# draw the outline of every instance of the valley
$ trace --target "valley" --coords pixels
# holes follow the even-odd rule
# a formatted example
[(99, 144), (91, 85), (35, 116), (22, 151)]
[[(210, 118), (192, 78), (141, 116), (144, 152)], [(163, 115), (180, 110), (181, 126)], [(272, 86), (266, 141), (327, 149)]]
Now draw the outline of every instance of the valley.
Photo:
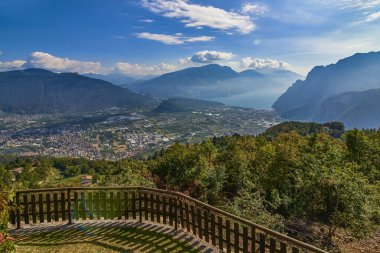
[(97, 159), (116, 160), (131, 157), (140, 157), (169, 146), (175, 142), (188, 143), (193, 143), (216, 136), (241, 135), (255, 135), (282, 121), (275, 111), (249, 109), (220, 105), (215, 107), (198, 107), (193, 111), (165, 112), (159, 113), (149, 109), (128, 109), (116, 108), (89, 113), (65, 114), (60, 113), (52, 114), (19, 115), (15, 114), (3, 114), (0, 126), (0, 154), (16, 154), (21, 156), (84, 157), (90, 159)]

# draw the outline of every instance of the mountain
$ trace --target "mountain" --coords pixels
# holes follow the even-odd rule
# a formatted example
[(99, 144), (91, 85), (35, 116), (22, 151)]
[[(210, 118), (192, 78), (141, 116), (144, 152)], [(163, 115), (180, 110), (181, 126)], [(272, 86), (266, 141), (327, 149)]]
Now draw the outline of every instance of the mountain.
[[(281, 83), (274, 78), (267, 76), (269, 74), (261, 73), (256, 70), (247, 70), (239, 73), (226, 66), (222, 66), (215, 64), (212, 64), (200, 67), (193, 67), (165, 74), (153, 79), (133, 84), (128, 87), (135, 91), (156, 97), (169, 98), (183, 97), (188, 98), (212, 100), (236, 106), (263, 108), (269, 108), (274, 101), (290, 84), (296, 80), (294, 77), (291, 82)], [(272, 74), (275, 77), (274, 70)]]
[(102, 80), (90, 78), (73, 73), (56, 73), (41, 69), (27, 69), (25, 70), (20, 70), (4, 72), (0, 72), (0, 110), (5, 112), (14, 113), (44, 113), (55, 112), (90, 111), (112, 107), (136, 107), (152, 105), (156, 101), (149, 97), (137, 94)]
[(204, 111), (208, 109), (219, 108), (224, 107), (226, 106), (221, 103), (201, 100), (196, 99), (180, 98), (170, 98), (172, 99), (163, 100), (153, 111), (157, 113), (166, 113), (185, 112), (200, 111)]
[(314, 119), (318, 121), (330, 121), (334, 120), (344, 122), (347, 127), (351, 128), (355, 127), (360, 128), (380, 128), (380, 89), (376, 89), (360, 92), (348, 92), (337, 95), (335, 95), (324, 100), (316, 114)]
[(305, 77), (299, 74), (286, 69), (272, 68), (267, 67), (263, 68), (255, 69), (255, 71), (264, 75), (278, 82), (279, 83), (285, 84), (289, 87), (290, 86), (297, 80), (301, 80), (305, 78)]
[(121, 86), (121, 85), (134, 82), (137, 80), (133, 78), (122, 74), (114, 73), (106, 75), (90, 73), (86, 73), (88, 74), (83, 74), (83, 76), (89, 77), (91, 78), (103, 80), (111, 83), (117, 85)]
[(358, 92), (367, 90), (380, 88), (380, 52), (370, 52), (357, 54), (339, 61), (337, 63), (326, 66), (319, 66), (312, 69), (309, 73), (304, 81), (298, 80), (283, 94), (278, 99), (272, 106), (275, 109), (284, 117), (289, 119), (304, 120), (308, 120), (319, 119), (316, 114), (320, 113), (320, 107), (327, 98), (347, 92)]

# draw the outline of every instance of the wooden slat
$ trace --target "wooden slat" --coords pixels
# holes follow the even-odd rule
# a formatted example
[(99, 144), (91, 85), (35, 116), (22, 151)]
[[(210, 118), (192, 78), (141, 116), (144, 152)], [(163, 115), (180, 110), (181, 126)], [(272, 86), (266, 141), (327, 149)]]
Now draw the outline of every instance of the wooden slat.
[(148, 198), (147, 193), (144, 193), (143, 197), (144, 195), (144, 219), (147, 220), (148, 220), (148, 213), (149, 215), (148, 208)]
[(98, 191), (94, 193), (94, 207), (95, 211), (94, 212), (97, 219), (100, 219), (101, 217), (101, 213), (100, 196), (100, 192)]
[(235, 253), (239, 253), (240, 250), (239, 249), (240, 240), (239, 239), (239, 223), (235, 222), (234, 223), (234, 251)]
[(192, 204), (190, 207), (191, 220), (192, 230), (192, 231), (194, 235), (197, 235), (196, 226), (195, 208)]
[(89, 219), (92, 220), (94, 219), (94, 205), (93, 192), (89, 192), (88, 194), (87, 201), (87, 207)]
[(29, 224), (29, 210), (28, 195), (24, 195), (23, 197), (24, 213), (24, 220), (25, 224)]
[(150, 221), (153, 222), (154, 222), (155, 218), (154, 220), (154, 213), (155, 209), (154, 196), (153, 194), (150, 194)]
[(37, 223), (37, 219), (36, 206), (36, 196), (37, 195), (33, 194), (31, 196), (31, 207), (32, 217), (32, 221), (33, 223)]
[(189, 209), (189, 205), (186, 201), (185, 205), (185, 209), (186, 223), (186, 227), (188, 232), (192, 231), (190, 229), (190, 220)]
[(65, 221), (66, 219), (66, 205), (65, 196), (65, 192), (61, 192), (60, 197), (61, 213), (62, 221)]
[(129, 194), (126, 190), (124, 193), (124, 215), (125, 219), (127, 219), (128, 221), (129, 217), (129, 198), (128, 196)]
[(284, 242), (280, 242), (280, 253), (287, 253), (287, 244)]
[(243, 253), (248, 253), (248, 228), (244, 226), (243, 229)]
[(179, 200), (179, 201), (178, 205), (180, 209), (179, 216), (180, 214), (180, 220), (181, 226), (184, 230), (185, 229), (184, 218), (184, 208), (182, 200)]
[(212, 212), (210, 216), (211, 222), (211, 237), (212, 245), (216, 246), (216, 229), (215, 225), (216, 227), (215, 220), (215, 214), (213, 213)]
[(162, 198), (163, 218), (163, 224), (167, 224), (167, 209), (166, 211), (167, 207), (166, 202), (166, 198), (164, 195)]
[(294, 247), (292, 247), (292, 253), (299, 253), (300, 251), (298, 248)]
[(218, 220), (218, 240), (219, 250), (223, 251), (223, 224), (223, 220), (222, 218), (218, 216), (217, 218)]
[(256, 253), (256, 230), (254, 226), (251, 226), (251, 251), (252, 253)]
[(169, 221), (169, 225), (172, 226), (173, 226), (173, 205), (172, 198), (169, 198), (169, 207), (168, 211)]
[(270, 253), (276, 253), (276, 239), (272, 238), (270, 238), (270, 245), (269, 250), (270, 248)]
[(108, 205), (109, 209), (108, 214), (108, 219), (114, 220), (115, 216), (115, 211), (114, 204), (115, 206), (114, 197), (114, 193), (112, 190), (109, 194), (110, 198), (109, 196)]
[(120, 206), (122, 206), (121, 193), (119, 190), (116, 195), (116, 215), (117, 219), (121, 220), (122, 218), (122, 210), (121, 212), (122, 207)]
[(87, 210), (86, 200), (86, 196), (84, 191), (82, 191), (80, 195), (81, 195), (80, 203), (81, 207), (80, 206), (81, 213), (80, 211), (81, 215), (80, 215), (83, 220), (86, 220), (87, 219), (87, 215), (86, 208)]
[(20, 206), (20, 195), (17, 191), (16, 196), (16, 217), (17, 229), (20, 229), (21, 227), (21, 221)]
[(109, 218), (107, 216), (108, 209), (107, 204), (107, 192), (103, 191), (101, 193), (101, 200), (100, 198), (101, 203), (102, 217), (105, 219)]
[(160, 205), (160, 199), (159, 195), (156, 195), (156, 222), (159, 223), (161, 222)]
[(143, 210), (142, 205), (142, 193), (139, 192), (139, 198), (138, 196), (139, 202), (139, 221), (142, 222), (142, 214)]
[(132, 192), (132, 215), (133, 219), (136, 219), (136, 193), (134, 192)]
[(69, 190), (71, 189), (67, 190), (67, 196), (68, 208), (67, 206), (68, 210), (68, 214), (69, 224), (72, 224), (72, 212), (71, 197), (71, 190)]
[(227, 218), (226, 221), (226, 245), (227, 253), (230, 253), (231, 251), (231, 237), (230, 232), (231, 228), (230, 226), (230, 222)]
[(198, 237), (202, 239), (203, 237), (203, 233), (202, 218), (202, 213), (200, 208), (197, 208), (197, 217), (198, 233)]
[(76, 220), (80, 219), (79, 218), (79, 207), (78, 196), (78, 192), (75, 191), (74, 194), (74, 217), (72, 217)]
[(46, 194), (46, 200), (47, 216), (47, 222), (51, 222), (51, 203), (50, 194), (48, 194), (50, 193)]
[(209, 217), (207, 209), (206, 211), (205, 209), (203, 213), (204, 221), (204, 231), (205, 241), (208, 242), (209, 242)]
[(173, 212), (174, 218), (174, 227), (176, 231), (178, 228), (178, 203), (176, 198), (173, 199), (174, 209), (174, 214)]
[(260, 234), (260, 245), (259, 252), (261, 253), (265, 253), (265, 250), (266, 238), (265, 234), (261, 233)]
[(43, 194), (39, 194), (38, 196), (39, 196), (38, 200), (39, 210), (39, 219), (40, 223), (43, 223), (44, 221), (44, 211), (43, 198)]
[(56, 192), (54, 193), (53, 194), (53, 198), (54, 208), (53, 206), (54, 210), (54, 219), (55, 221), (59, 221), (58, 212), (58, 196)]

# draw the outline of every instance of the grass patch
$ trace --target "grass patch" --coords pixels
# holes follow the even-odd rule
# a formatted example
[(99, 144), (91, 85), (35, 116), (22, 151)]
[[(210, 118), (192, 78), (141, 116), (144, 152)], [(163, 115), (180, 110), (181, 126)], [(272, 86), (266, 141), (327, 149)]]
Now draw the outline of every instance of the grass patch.
[(72, 252), (79, 253), (104, 253), (123, 252), (128, 253), (132, 252), (136, 253), (141, 252), (187, 252), (191, 253), (200, 252), (192, 247), (189, 243), (179, 239), (163, 233), (140, 227), (109, 227), (89, 225), (79, 225), (77, 226), (48, 232), (15, 234), (17, 249), (16, 253), (43, 253), (47, 252), (64, 253)]

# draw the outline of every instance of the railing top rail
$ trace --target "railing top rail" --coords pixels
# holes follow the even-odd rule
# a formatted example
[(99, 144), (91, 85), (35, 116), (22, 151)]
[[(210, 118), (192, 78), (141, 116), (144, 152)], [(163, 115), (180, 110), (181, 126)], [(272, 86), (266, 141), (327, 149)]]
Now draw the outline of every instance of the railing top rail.
[(25, 193), (35, 193), (57, 191), (68, 191), (99, 190), (139, 190), (143, 191), (160, 193), (169, 195), (173, 195), (185, 199), (225, 217), (227, 217), (251, 227), (253, 227), (270, 235), (276, 237), (281, 240), (287, 241), (296, 246), (299, 246), (306, 250), (310, 250), (317, 253), (328, 253), (328, 252), (283, 234), (247, 220), (202, 202), (182, 193), (166, 190), (146, 187), (136, 186), (124, 186), (118, 187), (76, 187), (54, 188), (47, 188), (24, 190), (20, 190), (16, 191), (16, 194)]

